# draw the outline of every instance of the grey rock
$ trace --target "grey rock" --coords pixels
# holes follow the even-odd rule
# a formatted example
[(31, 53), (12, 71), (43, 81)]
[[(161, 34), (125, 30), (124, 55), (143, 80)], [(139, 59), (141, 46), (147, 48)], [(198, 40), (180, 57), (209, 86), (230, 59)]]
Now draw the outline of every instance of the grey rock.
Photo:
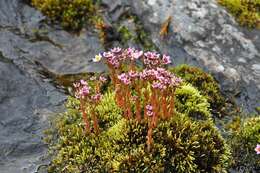
[[(260, 31), (254, 30), (250, 31), (239, 27), (232, 16), (226, 12), (224, 8), (219, 6), (215, 0), (191, 0), (187, 1), (179, 0), (142, 0), (138, 1), (131, 1), (131, 6), (136, 15), (140, 17), (146, 28), (151, 34), (152, 39), (162, 52), (170, 54), (174, 58), (176, 63), (183, 62), (192, 64), (191, 60), (195, 61), (200, 66), (211, 72), (220, 81), (223, 91), (229, 94), (236, 96), (237, 100), (245, 111), (253, 112), (254, 108), (260, 105), (260, 95), (254, 93), (259, 93), (260, 89), (260, 75), (259, 71), (260, 57), (259, 50), (260, 52)], [(159, 34), (162, 24), (167, 20), (169, 16), (173, 17), (170, 23), (169, 33), (166, 39), (161, 38)], [(176, 49), (183, 48), (183, 57), (178, 56)], [(255, 95), (249, 100), (247, 96)], [(250, 89), (255, 86), (255, 89)]]
[(45, 83), (40, 80), (36, 80), (30, 77), (25, 73), (21, 71), (13, 64), (9, 62), (4, 62), (0, 60), (0, 113), (1, 111), (0, 118), (0, 165), (1, 173), (35, 172), (38, 166), (44, 164), (48, 163), (45, 157), (47, 150), (46, 146), (42, 140), (43, 136), (42, 131), (49, 127), (49, 118), (58, 112), (62, 111), (62, 105), (66, 98), (65, 95), (60, 92), (55, 88), (51, 87), (45, 87), (45, 85), (51, 85)]
[(0, 104), (0, 173), (25, 173), (36, 172), (38, 168), (42, 171), (43, 165), (48, 164), (48, 158), (46, 157), (47, 147), (42, 141), (43, 135), (43, 130), (48, 128), (51, 117), (64, 110), (63, 104), (66, 98), (63, 92), (54, 87), (50, 80), (43, 78), (41, 72), (43, 71), (49, 74), (59, 75), (74, 74), (89, 72), (104, 71), (104, 66), (92, 63), (91, 60), (97, 53), (104, 50), (96, 33), (84, 30), (77, 35), (69, 33), (61, 29), (57, 26), (51, 27), (44, 23), (45, 18), (42, 14), (33, 8), (26, 4), (24, 0), (1, 0), (0, 5)]

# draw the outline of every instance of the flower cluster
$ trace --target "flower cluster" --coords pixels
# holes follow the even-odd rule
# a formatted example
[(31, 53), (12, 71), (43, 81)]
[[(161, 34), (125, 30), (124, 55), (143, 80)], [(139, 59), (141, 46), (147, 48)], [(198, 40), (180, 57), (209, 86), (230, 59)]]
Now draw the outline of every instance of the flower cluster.
[(118, 75), (118, 78), (123, 84), (128, 85), (131, 83), (131, 79), (129, 75), (125, 73), (121, 73), (123, 74)]
[(105, 59), (106, 62), (109, 66), (117, 69), (118, 68), (122, 65), (124, 61), (131, 61), (135, 62), (137, 60), (141, 60), (146, 67), (148, 68), (152, 68), (170, 64), (171, 63), (171, 59), (170, 56), (164, 55), (161, 56), (161, 55), (155, 52), (149, 52), (151, 51), (146, 52), (140, 51), (133, 48), (122, 49), (118, 47), (116, 47), (107, 52), (104, 52), (101, 56), (101, 54), (94, 56), (96, 57), (92, 60), (95, 62), (102, 61), (100, 60)]
[(96, 81), (94, 88), (96, 89), (91, 89), (90, 85), (84, 80), (80, 80), (80, 81), (73, 84), (73, 85), (75, 89), (75, 97), (80, 100), (80, 107), (84, 123), (85, 123), (85, 129), (88, 134), (91, 130), (90, 127), (90, 123), (88, 113), (92, 114), (91, 115), (91, 120), (92, 118), (95, 133), (99, 133), (98, 119), (97, 118), (96, 114), (95, 109), (97, 105), (101, 99), (102, 97), (102, 93), (101, 95), (100, 90), (101, 84), (106, 82), (108, 80), (103, 76), (99, 76), (98, 81), (96, 76), (93, 76), (89, 79), (92, 81)]
[(90, 92), (90, 88), (88, 84), (85, 80), (79, 80), (81, 81), (73, 84), (75, 89), (75, 97), (79, 99), (83, 99), (87, 96), (88, 96)]
[(146, 107), (146, 114), (150, 117), (152, 117), (154, 115), (153, 108), (149, 103), (148, 105), (146, 105), (145, 109)]
[[(119, 107), (123, 110), (125, 119), (129, 119), (135, 117), (139, 123), (142, 119), (149, 122), (149, 129), (147, 135), (147, 140), (148, 148), (150, 148), (152, 141), (152, 129), (155, 128), (158, 120), (169, 118), (174, 115), (174, 93), (176, 88), (181, 84), (182, 80), (170, 72), (165, 69), (165, 66), (171, 63), (171, 58), (166, 55), (160, 55), (159, 53), (150, 51), (146, 52), (140, 51), (133, 48), (122, 49), (117, 47), (98, 55), (92, 61), (103, 60), (108, 65), (110, 72), (110, 77), (116, 92), (116, 101)], [(136, 62), (141, 65), (138, 67)], [(131, 110), (134, 105), (135, 109)]]

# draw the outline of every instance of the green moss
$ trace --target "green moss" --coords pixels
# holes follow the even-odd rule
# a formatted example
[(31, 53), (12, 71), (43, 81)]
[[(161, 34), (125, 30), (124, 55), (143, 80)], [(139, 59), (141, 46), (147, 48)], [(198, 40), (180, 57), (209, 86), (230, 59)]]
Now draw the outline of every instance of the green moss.
[(141, 44), (144, 48), (144, 50), (158, 50), (158, 49), (151, 39), (149, 35), (149, 32), (144, 28), (142, 23), (138, 17), (133, 15), (131, 16), (134, 20), (136, 25), (136, 29), (137, 37), (135, 39), (136, 42)]
[(134, 25), (134, 29), (131, 34), (131, 32), (130, 30), (127, 26), (121, 25), (117, 26), (117, 30), (119, 33), (122, 43), (122, 44), (126, 44), (130, 40), (134, 42), (135, 44), (140, 45), (142, 46), (144, 50), (158, 50), (158, 49), (152, 41), (150, 37), (149, 36), (149, 32), (144, 28), (142, 23), (139, 18), (135, 15), (128, 12), (123, 17), (122, 15), (121, 20), (126, 20), (133, 21)]
[(198, 89), (201, 94), (202, 95), (206, 97), (210, 105), (211, 111), (214, 115), (222, 116), (221, 115), (221, 114), (225, 105), (225, 101), (220, 91), (220, 89), (219, 85), (216, 81), (211, 75), (196, 67), (191, 66), (187, 65), (183, 64), (185, 65), (180, 65), (174, 68), (169, 69), (176, 74), (187, 82), (191, 84)]
[(33, 6), (40, 10), (40, 11), (51, 19), (51, 21), (56, 22), (58, 21), (65, 29), (74, 30), (80, 30), (84, 25), (88, 23), (93, 24), (93, 19), (95, 19), (96, 11), (94, 4), (92, 0), (72, 0), (74, 1), (68, 0), (32, 0), (31, 2)]
[(119, 35), (120, 33), (121, 40), (124, 44), (128, 42), (126, 41), (128, 41), (134, 38), (134, 37), (126, 26), (120, 26), (118, 29)]
[(211, 114), (209, 110), (210, 105), (209, 104), (206, 97), (201, 95), (198, 90), (190, 85), (184, 85), (177, 89), (175, 94), (176, 96), (176, 109), (180, 112), (185, 114), (197, 120), (206, 120), (211, 118)]
[[(68, 173), (87, 172), (174, 172), (178, 173), (207, 172), (226, 172), (230, 155), (228, 147), (209, 117), (210, 113), (208, 109), (209, 105), (205, 97), (199, 94), (198, 90), (190, 85), (184, 85), (176, 90), (176, 114), (169, 120), (160, 122), (153, 132), (153, 144), (150, 152), (147, 151), (146, 139), (148, 126), (145, 121), (138, 123), (134, 120), (127, 121), (121, 116), (122, 112), (117, 106), (115, 102), (114, 93), (107, 91), (102, 100), (96, 109), (100, 124), (101, 132), (98, 136), (85, 134), (84, 127), (79, 109), (79, 102), (77, 99), (70, 97), (67, 103), (67, 111), (59, 117), (55, 124), (56, 130), (56, 140), (52, 139), (51, 150), (53, 154), (53, 158), (49, 168), (49, 173), (64, 172)], [(194, 117), (201, 121), (193, 121)]]
[(116, 105), (115, 100), (115, 94), (110, 92), (106, 92), (102, 100), (98, 106), (97, 106), (96, 110), (98, 113), (98, 114), (100, 121), (101, 127), (103, 127), (103, 129), (106, 129), (112, 126), (123, 117), (121, 117), (122, 113), (122, 110)]
[(126, 122), (125, 120), (125, 125), (120, 127), (120, 130), (123, 134), (124, 138), (115, 139), (117, 138), (110, 134), (108, 139), (113, 142), (114, 149), (109, 159), (107, 159), (108, 165), (110, 165), (112, 170), (116, 170), (116, 172), (175, 172), (179, 173), (202, 172), (226, 172), (226, 167), (228, 166), (229, 150), (219, 132), (214, 128), (212, 123), (207, 121), (201, 123), (197, 122), (193, 122), (183, 114), (177, 114), (173, 118), (165, 122), (161, 122), (155, 130), (153, 136), (154, 139), (153, 148), (150, 152), (146, 151), (146, 141), (147, 123), (139, 124), (134, 121)]
[(237, 130), (233, 131), (232, 136), (230, 143), (232, 147), (233, 158), (233, 167), (238, 168), (238, 169), (242, 167), (245, 171), (246, 172), (251, 172), (254, 170), (259, 170), (260, 168), (260, 162), (259, 155), (256, 154), (255, 150), (254, 150), (257, 144), (260, 144), (260, 116), (249, 118), (248, 118), (243, 121)]
[(252, 28), (256, 27), (259, 28), (260, 28), (260, 0), (218, 0), (219, 3), (224, 6), (235, 16), (237, 20), (242, 26), (246, 26)]
[[(69, 97), (66, 106), (67, 112), (63, 114), (55, 121), (54, 125), (56, 131), (52, 133), (52, 143), (50, 143), (50, 147), (52, 152), (55, 156), (50, 164), (48, 172), (52, 173), (57, 172), (64, 172), (75, 173), (84, 171), (85, 172), (98, 172), (103, 169), (99, 165), (101, 158), (100, 154), (102, 150), (96, 150), (102, 142), (102, 135), (98, 136), (94, 135), (86, 135), (84, 129), (84, 125), (82, 120), (82, 116), (79, 111), (79, 101), (73, 97)], [(114, 101), (114, 94), (108, 92), (104, 96), (100, 104), (96, 109), (99, 116), (100, 122), (100, 127), (104, 130), (114, 125), (121, 117), (121, 111), (116, 105)], [(55, 139), (55, 134), (58, 134), (57, 139)], [(48, 136), (48, 140), (50, 141), (50, 136)]]

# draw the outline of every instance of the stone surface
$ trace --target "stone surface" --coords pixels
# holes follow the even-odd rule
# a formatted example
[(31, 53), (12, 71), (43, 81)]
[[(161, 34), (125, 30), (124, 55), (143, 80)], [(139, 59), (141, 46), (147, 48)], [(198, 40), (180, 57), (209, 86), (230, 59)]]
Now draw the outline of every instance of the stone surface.
[[(222, 86), (222, 90), (236, 98), (237, 103), (241, 105), (245, 111), (254, 111), (254, 108), (260, 105), (260, 94), (255, 94), (260, 92), (260, 75), (259, 71), (260, 59), (260, 48), (259, 44), (260, 38), (260, 31), (250, 31), (239, 27), (231, 15), (229, 14), (213, 0), (191, 0), (187, 1), (179, 0), (142, 0), (138, 1), (131, 1), (130, 5), (135, 14), (140, 17), (146, 28), (151, 34), (152, 39), (162, 52), (166, 52), (176, 58), (177, 63), (181, 61), (175, 56), (176, 52), (176, 47), (181, 47), (190, 56), (186, 56), (188, 63), (190, 59), (195, 59), (199, 66), (211, 72), (220, 82)], [(164, 39), (159, 35), (162, 25), (171, 16), (169, 31), (168, 35)]]
[(22, 0), (1, 0), (0, 3), (0, 113), (0, 173), (25, 173), (36, 172), (39, 166), (49, 163), (46, 158), (47, 146), (42, 142), (43, 130), (49, 127), (49, 117), (56, 114), (57, 112), (64, 111), (63, 104), (66, 98), (63, 92), (54, 87), (49, 81), (51, 80), (43, 78), (42, 73), (56, 75), (75, 74), (96, 71), (103, 71), (105, 67), (98, 65), (94, 65), (91, 61), (95, 54), (103, 50), (103, 46), (99, 42), (97, 34), (84, 30), (77, 35), (61, 30), (58, 26), (50, 27), (44, 23), (45, 17), (33, 8), (29, 6)]
[(22, 57), (41, 65), (49, 71), (59, 75), (68, 74), (73, 74), (86, 72), (103, 70), (103, 68), (96, 64), (90, 62), (91, 60), (98, 52), (103, 51), (103, 47), (99, 40), (97, 34), (89, 32), (85, 30), (78, 34), (72, 34), (58, 28), (52, 28), (44, 24), (45, 17), (40, 13), (26, 4), (21, 0), (1, 0), (0, 5), (0, 50), (6, 58), (18, 61)]
[(61, 106), (65, 99), (65, 95), (49, 84), (31, 77), (25, 72), (20, 70), (13, 64), (5, 59), (1, 55), (0, 60), (0, 117), (0, 167), (1, 173), (35, 172), (38, 165), (41, 165), (45, 163), (46, 147), (42, 140), (43, 135), (42, 131), (49, 127), (48, 118), (56, 112), (62, 111)]

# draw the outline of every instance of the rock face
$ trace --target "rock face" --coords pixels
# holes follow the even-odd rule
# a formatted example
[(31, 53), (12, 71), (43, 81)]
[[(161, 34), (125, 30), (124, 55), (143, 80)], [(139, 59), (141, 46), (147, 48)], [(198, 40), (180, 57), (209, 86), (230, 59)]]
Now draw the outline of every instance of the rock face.
[(44, 157), (46, 153), (46, 147), (42, 140), (42, 131), (48, 127), (48, 117), (60, 109), (60, 106), (64, 101), (66, 97), (55, 88), (49, 84), (39, 80), (29, 77), (25, 72), (21, 71), (13, 64), (7, 61), (3, 61), (3, 57), (0, 57), (0, 125), (0, 168), (2, 173), (35, 172), (38, 165), (44, 164)]
[[(260, 56), (259, 51), (260, 31), (243, 31), (229, 14), (213, 0), (191, 0), (187, 1), (179, 0), (141, 0), (139, 1), (133, 1), (129, 4), (136, 15), (140, 17), (146, 28), (151, 34), (152, 40), (162, 52), (167, 52), (174, 57), (177, 52), (175, 51), (176, 47), (180, 47), (184, 49), (187, 54), (193, 59), (202, 67), (212, 73), (220, 82), (224, 91), (234, 96), (239, 104), (242, 105), (244, 110), (251, 112), (255, 107), (260, 106), (260, 94), (256, 94), (260, 92)], [(168, 35), (163, 38), (159, 34), (163, 24), (170, 16), (169, 31)]]
[(39, 166), (45, 164), (44, 156), (46, 155), (47, 149), (42, 140), (42, 131), (48, 127), (49, 123), (48, 117), (58, 112), (63, 111), (62, 106), (66, 98), (64, 94), (50, 83), (48, 79), (42, 77), (41, 72), (49, 73), (57, 75), (74, 74), (85, 72), (103, 70), (102, 66), (95, 65), (91, 64), (89, 60), (98, 52), (104, 50), (97, 36), (91, 32), (83, 31), (78, 35), (70, 34), (60, 29), (54, 29), (43, 23), (44, 18), (40, 13), (30, 6), (26, 5), (25, 1), (19, 0), (1, 0), (0, 3), (0, 152), (0, 173), (8, 173), (35, 172)]
[(56, 74), (70, 74), (91, 71), (97, 71), (101, 68), (95, 64), (89, 62), (97, 53), (103, 50), (103, 48), (99, 41), (99, 37), (91, 32), (83, 31), (77, 35), (70, 34), (60, 29), (51, 28), (43, 22), (44, 16), (33, 8), (25, 4), (24, 0), (2, 0), (0, 3), (0, 50), (5, 57), (14, 60), (16, 62), (24, 58), (43, 66), (47, 70)]

